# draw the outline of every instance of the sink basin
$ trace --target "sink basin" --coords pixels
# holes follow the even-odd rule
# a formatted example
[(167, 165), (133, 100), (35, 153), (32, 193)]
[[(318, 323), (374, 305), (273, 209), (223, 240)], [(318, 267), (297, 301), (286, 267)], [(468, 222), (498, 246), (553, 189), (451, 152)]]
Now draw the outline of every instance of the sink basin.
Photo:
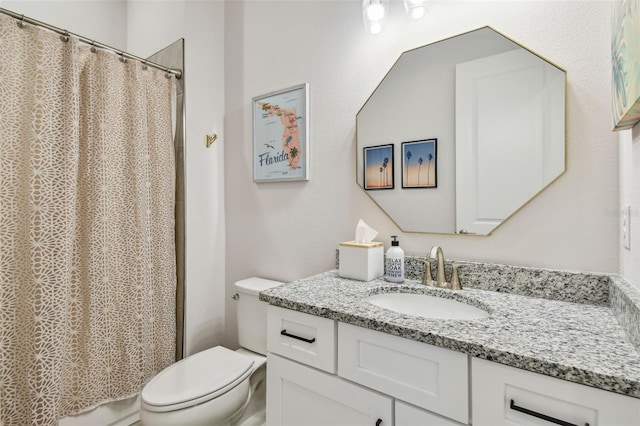
[(481, 309), (459, 301), (422, 294), (406, 293), (384, 293), (367, 297), (366, 301), (379, 307), (403, 314), (435, 319), (462, 320), (470, 320), (488, 317), (489, 313)]

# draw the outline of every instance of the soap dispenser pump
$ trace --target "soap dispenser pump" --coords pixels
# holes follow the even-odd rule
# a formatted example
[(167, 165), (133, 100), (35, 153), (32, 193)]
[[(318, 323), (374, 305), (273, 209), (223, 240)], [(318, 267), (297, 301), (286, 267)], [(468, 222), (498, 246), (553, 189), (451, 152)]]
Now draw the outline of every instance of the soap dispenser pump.
[(399, 246), (399, 241), (397, 240), (398, 236), (391, 236), (392, 239), (391, 246), (387, 251), (385, 265), (385, 278), (387, 281), (399, 283), (404, 282), (404, 251)]

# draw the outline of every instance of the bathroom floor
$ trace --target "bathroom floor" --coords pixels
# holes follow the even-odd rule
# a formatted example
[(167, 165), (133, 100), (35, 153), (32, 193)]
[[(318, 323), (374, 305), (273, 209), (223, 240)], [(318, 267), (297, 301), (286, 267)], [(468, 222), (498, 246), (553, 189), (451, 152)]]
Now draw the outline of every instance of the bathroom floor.
[[(262, 409), (240, 423), (233, 426), (265, 426), (266, 422), (266, 413), (264, 409)], [(141, 422), (137, 421), (128, 426), (141, 426)]]

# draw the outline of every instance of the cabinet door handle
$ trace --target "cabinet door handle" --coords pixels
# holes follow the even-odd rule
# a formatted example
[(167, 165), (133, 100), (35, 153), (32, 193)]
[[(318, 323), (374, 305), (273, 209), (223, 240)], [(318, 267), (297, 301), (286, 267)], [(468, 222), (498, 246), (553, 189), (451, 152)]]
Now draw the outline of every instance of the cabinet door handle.
[(375, 424), (375, 426), (380, 426), (382, 423), (382, 419), (379, 418), (379, 420), (378, 418)]
[[(516, 405), (514, 400), (512, 398), (510, 401), (510, 408), (515, 411), (521, 412), (532, 416), (538, 418), (539, 418), (552, 423), (563, 426), (579, 426), (572, 423), (568, 422), (540, 413)], [(589, 423), (585, 423), (585, 426), (589, 426)]]
[(289, 337), (306, 342), (307, 343), (313, 343), (317, 340), (314, 338), (308, 339), (306, 338), (291, 334), (286, 332), (286, 328), (285, 330), (281, 330), (280, 334), (285, 336)]

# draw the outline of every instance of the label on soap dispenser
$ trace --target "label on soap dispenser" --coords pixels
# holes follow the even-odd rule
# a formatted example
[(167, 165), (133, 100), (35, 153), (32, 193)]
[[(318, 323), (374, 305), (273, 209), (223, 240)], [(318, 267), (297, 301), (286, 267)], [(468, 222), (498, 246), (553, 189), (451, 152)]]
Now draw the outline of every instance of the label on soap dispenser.
[(392, 257), (387, 254), (387, 259), (385, 262), (385, 270), (386, 272), (385, 279), (392, 282), (396, 283), (400, 283), (404, 281), (404, 257)]
[(395, 282), (404, 282), (404, 258), (392, 257), (387, 256), (385, 265), (386, 273), (385, 277), (388, 281)]

